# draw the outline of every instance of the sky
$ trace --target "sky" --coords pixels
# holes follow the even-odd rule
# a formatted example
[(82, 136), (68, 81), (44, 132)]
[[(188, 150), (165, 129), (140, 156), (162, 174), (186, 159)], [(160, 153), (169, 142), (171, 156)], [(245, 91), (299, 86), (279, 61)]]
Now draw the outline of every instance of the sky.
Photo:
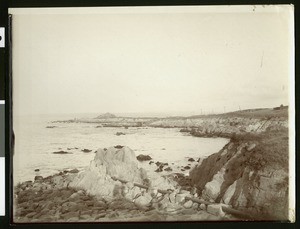
[(27, 9), (11, 11), (13, 15), (13, 94), (14, 112), (19, 115), (80, 113), (148, 113), (191, 114), (228, 112), (233, 110), (289, 105), (290, 82), (289, 78), (293, 71), (293, 25), (291, 19), (292, 7), (247, 7), (235, 9), (223, 7), (197, 8), (173, 7), (136, 8), (109, 8), (104, 10), (80, 11), (31, 10)]

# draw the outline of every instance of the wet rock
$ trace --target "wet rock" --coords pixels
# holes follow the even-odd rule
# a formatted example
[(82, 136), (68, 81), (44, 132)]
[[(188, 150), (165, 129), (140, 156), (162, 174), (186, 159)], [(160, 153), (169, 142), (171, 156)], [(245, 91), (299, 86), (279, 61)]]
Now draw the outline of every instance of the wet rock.
[(150, 165), (154, 163), (154, 161), (150, 161), (149, 164)]
[(163, 170), (165, 171), (172, 171), (172, 168), (168, 167)]
[(168, 163), (163, 163), (158, 161), (155, 163), (158, 167), (163, 166), (168, 166)]
[(79, 171), (79, 170), (75, 168), (76, 169), (73, 169), (67, 172), (72, 173), (78, 173)]
[(80, 151), (83, 151), (81, 152), (88, 153), (92, 151), (93, 150), (85, 149), (84, 149)]
[(118, 132), (114, 135), (121, 136), (119, 135), (124, 135), (126, 134), (122, 132)]
[(141, 154), (136, 157), (138, 159), (136, 160), (143, 161), (147, 161), (152, 159), (149, 155), (145, 155)]
[(31, 181), (28, 181), (24, 182), (20, 185), (20, 189), (25, 190), (27, 188), (32, 187), (32, 183), (34, 182)]
[(160, 164), (159, 168), (156, 169), (155, 172), (162, 172), (163, 171), (163, 167), (165, 166), (161, 165)]
[(53, 154), (73, 154), (71, 152), (63, 151), (62, 150), (60, 151), (53, 152)]
[(189, 166), (185, 166), (184, 169), (187, 170), (191, 169), (191, 167)]
[(192, 158), (189, 158), (188, 161), (192, 162), (196, 161)]
[(40, 171), (40, 169), (36, 169), (33, 171), (38, 172)]
[(41, 176), (35, 176), (34, 181), (42, 181), (43, 179), (43, 177)]

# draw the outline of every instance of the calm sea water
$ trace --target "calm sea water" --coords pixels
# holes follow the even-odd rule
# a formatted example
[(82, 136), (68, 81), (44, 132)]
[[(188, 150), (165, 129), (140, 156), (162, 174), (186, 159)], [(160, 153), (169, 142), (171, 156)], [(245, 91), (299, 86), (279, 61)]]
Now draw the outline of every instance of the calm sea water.
[[(13, 174), (15, 183), (33, 179), (35, 175), (48, 176), (63, 170), (76, 168), (81, 169), (89, 165), (90, 161), (94, 158), (94, 151), (100, 148), (106, 148), (117, 145), (125, 145), (134, 150), (136, 155), (143, 154), (150, 155), (154, 161), (160, 161), (175, 165), (186, 165), (188, 157), (192, 157), (196, 159), (207, 156), (220, 150), (229, 140), (222, 138), (199, 138), (190, 136), (185, 133), (180, 133), (178, 129), (148, 128), (96, 128), (97, 124), (75, 123), (51, 123), (51, 121), (58, 120), (63, 120), (76, 117), (74, 116), (45, 116), (24, 116), (14, 117), (15, 147), (15, 152), (13, 161), (14, 165), (14, 169)], [(67, 151), (73, 154), (53, 154), (53, 152), (62, 150)], [(148, 161), (147, 163), (140, 163), (140, 166), (149, 169)], [(115, 133), (121, 131), (127, 135), (116, 136)], [(85, 153), (80, 150), (85, 149), (93, 150), (89, 153)], [(58, 128), (45, 128), (53, 124)], [(35, 172), (36, 168), (41, 171)]]

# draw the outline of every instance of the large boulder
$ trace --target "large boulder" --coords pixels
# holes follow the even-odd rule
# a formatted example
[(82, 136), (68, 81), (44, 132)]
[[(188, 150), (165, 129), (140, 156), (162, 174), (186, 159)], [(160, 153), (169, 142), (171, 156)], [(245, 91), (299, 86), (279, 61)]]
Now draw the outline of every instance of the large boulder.
[(89, 167), (84, 171), (78, 174), (70, 184), (70, 186), (75, 187), (86, 189), (88, 193), (95, 195), (99, 195), (109, 197), (113, 197), (115, 186), (122, 184), (118, 181), (116, 181), (112, 178), (116, 178), (132, 182), (136, 182), (142, 184), (145, 176), (145, 172), (138, 168), (137, 159), (136, 159), (134, 151), (127, 147), (111, 147), (107, 149), (98, 149), (95, 156), (94, 160), (92, 160)]
[[(125, 146), (116, 146), (105, 149), (98, 149), (93, 160), (90, 162), (90, 166), (85, 170), (77, 174), (77, 175), (69, 184), (70, 187), (85, 189), (90, 194), (95, 195), (99, 195), (107, 199), (113, 198), (117, 195), (118, 196), (123, 195), (126, 199), (134, 200), (143, 189), (136, 187), (134, 183), (140, 184), (154, 189), (171, 190), (175, 190), (175, 183), (170, 179), (160, 176), (153, 172), (146, 172), (143, 168), (139, 168), (137, 159), (133, 150)], [(122, 184), (127, 181), (127, 184)], [(119, 181), (124, 181), (123, 183)]]

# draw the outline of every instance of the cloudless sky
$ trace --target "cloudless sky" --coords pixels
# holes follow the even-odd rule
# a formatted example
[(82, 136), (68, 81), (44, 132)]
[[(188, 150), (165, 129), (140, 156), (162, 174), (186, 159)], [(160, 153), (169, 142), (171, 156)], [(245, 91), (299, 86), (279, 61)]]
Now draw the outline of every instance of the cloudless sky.
[(14, 110), (16, 114), (102, 113), (106, 112), (119, 113), (155, 112), (177, 114), (182, 113), (199, 114), (203, 112), (219, 112), (250, 108), (271, 107), (289, 103), (289, 77), (292, 70), (292, 37), (291, 8), (287, 7), (283, 9), (272, 8), (265, 12), (261, 6), (259, 12), (249, 8), (241, 12), (217, 12), (200, 10), (176, 12), (172, 13), (172, 8), (166, 12), (153, 9), (147, 13), (140, 13), (136, 9), (126, 13), (112, 9), (110, 13), (50, 14), (25, 12), (13, 15), (13, 90)]

